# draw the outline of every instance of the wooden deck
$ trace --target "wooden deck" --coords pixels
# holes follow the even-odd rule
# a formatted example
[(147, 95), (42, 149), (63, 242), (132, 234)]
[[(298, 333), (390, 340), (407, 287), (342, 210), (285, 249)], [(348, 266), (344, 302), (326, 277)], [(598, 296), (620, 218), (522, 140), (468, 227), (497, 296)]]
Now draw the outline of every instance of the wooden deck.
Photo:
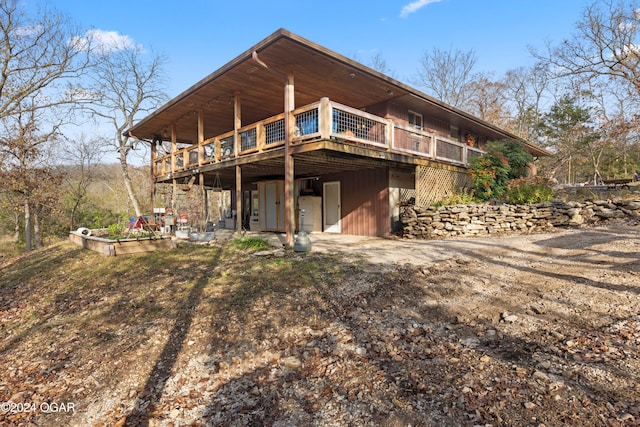
[[(460, 166), (467, 166), (473, 157), (481, 155), (483, 151), (454, 140), (421, 130), (399, 125), (389, 120), (323, 98), (318, 102), (293, 110), (295, 134), (291, 136), (292, 148), (313, 141), (331, 141), (344, 145), (364, 148), (376, 158), (380, 158), (383, 153), (407, 155)], [(159, 157), (154, 156), (152, 161), (154, 177), (160, 177), (200, 168), (207, 165), (221, 163), (261, 153), (276, 152), (284, 146), (285, 135), (284, 124), (284, 113), (243, 127), (235, 131), (230, 131), (190, 146), (178, 149)]]

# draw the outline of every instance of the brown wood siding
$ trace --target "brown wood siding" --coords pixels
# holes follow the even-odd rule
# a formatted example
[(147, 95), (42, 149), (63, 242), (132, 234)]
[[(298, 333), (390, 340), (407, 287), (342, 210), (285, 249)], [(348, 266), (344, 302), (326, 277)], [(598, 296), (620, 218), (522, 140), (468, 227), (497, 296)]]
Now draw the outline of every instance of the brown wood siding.
[[(372, 114), (391, 119), (395, 122), (405, 126), (408, 125), (408, 111), (412, 108), (395, 102), (386, 102), (367, 106), (366, 111)], [(450, 127), (448, 122), (446, 121), (434, 118), (424, 111), (420, 109), (413, 109), (415, 112), (423, 115), (423, 122), (424, 130), (431, 133), (434, 133), (439, 136), (448, 137), (450, 136)]]
[(449, 137), (450, 135), (450, 128), (448, 123), (444, 121), (436, 119), (432, 117), (426, 116), (424, 119), (424, 126), (426, 131), (437, 134), (438, 136)]
[(384, 103), (380, 103), (368, 106), (365, 109), (366, 112), (376, 115), (380, 117), (387, 117), (388, 111), (388, 104), (389, 103), (385, 102)]
[(408, 125), (408, 107), (399, 104), (394, 102), (386, 102), (372, 105), (366, 107), (366, 111), (372, 114), (382, 117), (386, 118), (391, 119), (395, 122), (405, 126)]
[(392, 118), (395, 122), (405, 126), (409, 125), (408, 124), (408, 113), (409, 109), (405, 106), (398, 104), (394, 102), (389, 102), (388, 107), (387, 114), (389, 118)]
[(388, 179), (388, 167), (352, 172), (348, 172), (335, 175), (325, 181), (339, 180), (341, 184), (341, 200), (342, 234), (378, 237), (384, 237), (390, 235), (390, 221)]

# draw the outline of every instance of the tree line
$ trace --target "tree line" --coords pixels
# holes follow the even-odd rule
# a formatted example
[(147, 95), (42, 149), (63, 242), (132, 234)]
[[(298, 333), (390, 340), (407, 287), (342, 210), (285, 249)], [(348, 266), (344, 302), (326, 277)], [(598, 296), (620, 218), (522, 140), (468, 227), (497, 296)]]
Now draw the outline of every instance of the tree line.
[(539, 174), (562, 183), (597, 183), (606, 178), (631, 178), (640, 168), (640, 146), (638, 136), (640, 89), (640, 44), (638, 40), (638, 26), (640, 22), (640, 9), (637, 1), (599, 0), (587, 5), (578, 20), (572, 35), (568, 39), (547, 43), (543, 49), (530, 49), (531, 56), (535, 59), (533, 66), (515, 68), (498, 77), (487, 73), (475, 72), (477, 57), (474, 51), (432, 49), (424, 53), (414, 83), (436, 98), (497, 125), (527, 140), (536, 142), (553, 153), (553, 157), (538, 160)]
[[(166, 101), (164, 68), (165, 58), (136, 44), (126, 37), (112, 37), (100, 31), (83, 29), (62, 13), (48, 7), (31, 12), (22, 9), (20, 0), (0, 0), (0, 234), (11, 234), (29, 250), (41, 246), (43, 237), (64, 233), (79, 226), (98, 227), (122, 217), (144, 214), (149, 184), (146, 169), (130, 166), (130, 154), (145, 144), (124, 134), (125, 130)], [(640, 167), (640, 142), (638, 138), (638, 103), (640, 99), (640, 46), (638, 39), (640, 0), (598, 0), (585, 6), (569, 39), (550, 42), (541, 49), (529, 50), (536, 63), (529, 67), (517, 67), (500, 76), (476, 72), (476, 51), (432, 49), (424, 52), (412, 83), (444, 102), (468, 112), (548, 149), (554, 156), (537, 160), (539, 173), (562, 183), (597, 182), (605, 178), (631, 177)], [(89, 127), (98, 123), (109, 125), (105, 135), (69, 136), (69, 125)], [(393, 77), (393, 73), (379, 54), (370, 61), (370, 66)], [(117, 169), (101, 165), (107, 151), (117, 154)]]
[[(141, 142), (122, 134), (139, 116), (155, 109), (165, 101), (163, 67), (164, 57), (148, 53), (130, 39), (94, 30), (85, 30), (74, 24), (68, 16), (48, 6), (31, 13), (24, 9), (25, 3), (18, 0), (0, 0), (0, 217), (5, 232), (10, 228), (15, 239), (23, 241), (26, 251), (42, 246), (43, 237), (53, 232), (61, 217), (65, 217), (66, 231), (75, 227), (90, 196), (89, 188), (99, 176), (95, 172), (107, 149), (117, 152), (121, 182), (131, 206), (120, 212), (134, 212), (139, 216), (143, 212), (132, 176), (134, 172), (129, 164), (129, 155)], [(98, 122), (110, 124), (113, 133), (106, 135), (71, 137), (64, 132), (72, 126), (90, 126)]]

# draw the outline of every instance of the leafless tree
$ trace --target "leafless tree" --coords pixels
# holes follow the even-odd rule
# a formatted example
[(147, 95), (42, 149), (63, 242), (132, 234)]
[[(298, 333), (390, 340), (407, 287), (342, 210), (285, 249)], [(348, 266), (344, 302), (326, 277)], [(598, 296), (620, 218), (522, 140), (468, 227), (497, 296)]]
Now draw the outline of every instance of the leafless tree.
[(475, 51), (471, 50), (466, 52), (459, 50), (442, 50), (435, 48), (430, 52), (425, 52), (414, 84), (425, 88), (428, 93), (440, 100), (455, 107), (463, 107), (467, 99), (473, 75), (473, 71), (477, 61)]
[[(40, 109), (22, 106), (20, 112), (0, 120), (3, 129), (0, 147), (4, 163), (0, 173), (0, 181), (4, 192), (11, 194), (14, 201), (22, 206), (22, 210), (24, 217), (24, 235), (26, 247), (26, 251), (31, 251), (35, 243), (36, 248), (40, 246), (39, 210), (45, 199), (50, 200), (55, 191), (49, 186), (56, 181), (47, 162), (43, 161), (42, 153), (45, 146), (55, 141), (59, 133), (59, 125), (42, 125), (40, 117), (43, 113)], [(35, 220), (36, 232), (34, 237), (32, 226)]]
[(505, 126), (508, 114), (505, 110), (506, 101), (505, 96), (506, 88), (503, 82), (492, 79), (490, 75), (486, 74), (476, 74), (467, 85), (466, 90), (467, 94), (464, 103), (461, 107), (467, 111), (486, 121), (490, 122), (499, 126)]
[(586, 7), (580, 20), (577, 24), (577, 31), (572, 37), (565, 40), (557, 46), (548, 45), (546, 53), (533, 52), (537, 58), (552, 66), (558, 77), (577, 76), (584, 81), (607, 79), (617, 84), (623, 84), (637, 96), (640, 96), (640, 46), (638, 42), (638, 26), (640, 22), (640, 3), (636, 0), (625, 1), (621, 0), (600, 0), (592, 3)]
[(395, 72), (389, 67), (385, 58), (379, 53), (375, 53), (371, 58), (368, 63), (369, 66), (375, 70), (380, 72), (388, 76), (393, 78), (397, 78)]
[(71, 199), (71, 203), (69, 217), (69, 226), (72, 231), (76, 226), (75, 222), (78, 209), (84, 202), (88, 195), (89, 186), (98, 178), (97, 167), (105, 154), (104, 150), (100, 148), (105, 145), (101, 138), (96, 137), (89, 139), (84, 135), (80, 135), (75, 141), (64, 149), (65, 155), (65, 160), (69, 163), (67, 167), (72, 169), (65, 175), (64, 186)]
[[(85, 72), (89, 60), (89, 56), (74, 43), (76, 33), (71, 22), (55, 10), (43, 10), (33, 18), (20, 9), (18, 0), (0, 0), (0, 94), (0, 118), (20, 113), (24, 107), (46, 111), (58, 106), (68, 106), (74, 103), (72, 96), (72, 82)], [(31, 102), (35, 98), (38, 102)]]
[(89, 94), (90, 100), (86, 107), (94, 117), (104, 120), (111, 124), (114, 132), (111, 146), (118, 152), (125, 187), (137, 216), (143, 214), (132, 183), (128, 158), (131, 152), (137, 148), (140, 141), (123, 133), (131, 127), (140, 115), (151, 112), (167, 99), (163, 90), (164, 78), (163, 67), (166, 60), (162, 56), (147, 52), (140, 46), (132, 44), (129, 39), (121, 43), (93, 50), (95, 65), (90, 82), (86, 88), (85, 93)]
[(637, 151), (639, 146), (640, 112), (640, 99), (632, 96), (625, 90), (618, 86), (607, 85), (602, 87), (597, 87), (589, 92), (596, 111), (601, 135), (607, 146), (612, 148), (610, 158), (600, 155), (602, 159), (602, 167), (609, 177), (619, 175), (631, 176), (637, 167), (637, 159), (632, 160), (630, 154)]
[[(557, 44), (548, 43), (545, 52), (533, 52), (534, 56), (545, 63), (554, 74), (573, 93), (590, 104), (597, 114), (598, 129), (603, 138), (601, 142), (609, 152), (607, 159), (600, 148), (590, 154), (591, 162), (615, 172), (629, 174), (626, 164), (626, 152), (629, 145), (635, 145), (640, 129), (639, 111), (640, 101), (640, 42), (639, 38), (640, 12), (640, 2), (636, 0), (599, 0), (591, 3), (586, 6), (572, 36)], [(611, 166), (618, 158), (618, 154), (622, 156), (624, 165)]]
[[(74, 98), (74, 84), (85, 72), (89, 63), (89, 55), (77, 45), (76, 30), (72, 23), (62, 14), (46, 7), (31, 15), (21, 8), (22, 3), (18, 0), (0, 0), (0, 125), (2, 132), (0, 139), (0, 172), (2, 176), (0, 188), (4, 195), (4, 200), (13, 203), (12, 209), (15, 213), (17, 231), (21, 212), (24, 220), (26, 249), (31, 250), (34, 242), (37, 248), (40, 243), (40, 224), (38, 214), (41, 210), (43, 199), (52, 195), (47, 185), (56, 182), (42, 156), (44, 147), (56, 139), (60, 127), (66, 120), (76, 102)], [(35, 224), (35, 237), (31, 232)], [(85, 43), (90, 44), (92, 40), (86, 39)]]
[(507, 108), (511, 113), (510, 122), (504, 126), (519, 136), (529, 140), (536, 141), (540, 135), (539, 124), (543, 114), (543, 103), (545, 95), (549, 89), (551, 77), (545, 64), (539, 63), (530, 68), (522, 67), (507, 71), (503, 79), (505, 90), (505, 96), (507, 100)]

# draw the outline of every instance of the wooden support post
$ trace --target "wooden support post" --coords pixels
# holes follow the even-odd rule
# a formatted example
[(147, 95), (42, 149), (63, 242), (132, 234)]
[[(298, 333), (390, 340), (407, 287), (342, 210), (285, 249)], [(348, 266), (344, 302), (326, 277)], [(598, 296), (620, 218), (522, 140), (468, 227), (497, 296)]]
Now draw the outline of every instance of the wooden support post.
[[(171, 171), (174, 175), (176, 166), (175, 161), (175, 153), (177, 149), (177, 132), (176, 125), (174, 122), (171, 126), (171, 154), (172, 152), (171, 160), (172, 164)], [(177, 181), (174, 176), (172, 183), (172, 198), (171, 207), (173, 212), (176, 217), (176, 222), (178, 216), (176, 211), (177, 187)]]
[[(240, 143), (239, 130), (242, 126), (241, 115), (241, 108), (240, 93), (235, 91), (234, 96), (234, 157), (237, 158), (240, 151)], [(236, 229), (239, 234), (242, 232), (242, 224), (241, 220), (242, 216), (242, 180), (241, 167), (236, 164), (236, 189), (235, 194), (236, 216)]]
[(155, 224), (155, 216), (154, 212), (155, 204), (155, 194), (156, 190), (155, 185), (155, 166), (156, 152), (155, 137), (151, 144), (151, 148), (150, 179), (150, 196), (151, 224)]
[(174, 177), (172, 180), (172, 196), (171, 207), (175, 217), (177, 222), (178, 214), (176, 210), (177, 192), (177, 181)]
[(387, 148), (385, 149), (389, 150), (394, 148), (394, 138), (395, 134), (394, 129), (394, 123), (392, 119), (386, 117), (384, 117), (388, 119), (386, 120), (385, 133), (385, 139), (387, 144)]
[(207, 210), (205, 194), (204, 181), (204, 175), (203, 173), (199, 173), (199, 187), (202, 204), (202, 211), (201, 211), (203, 219), (201, 225), (200, 223), (201, 229), (200, 231), (204, 232), (206, 228), (207, 214)]
[(242, 191), (242, 176), (241, 169), (240, 165), (236, 165), (236, 189), (235, 193), (236, 215), (236, 230), (240, 236), (242, 232), (242, 210), (243, 206)]
[(286, 242), (289, 247), (293, 247), (294, 241), (295, 210), (294, 197), (294, 164), (290, 149), (291, 141), (294, 135), (295, 130), (293, 112), (295, 108), (294, 83), (294, 77), (293, 73), (290, 69), (286, 77), (284, 89), (285, 138), (284, 181), (284, 199), (285, 226)]
[(285, 134), (284, 149), (284, 207), (284, 222), (286, 237), (286, 244), (291, 247), (294, 243), (293, 232), (295, 221), (294, 186), (294, 167), (293, 158), (290, 151), (290, 146), (295, 130), (293, 112), (295, 108), (294, 74), (292, 66), (289, 66), (286, 73), (272, 68), (259, 59), (257, 51), (253, 51), (252, 56), (253, 60), (261, 67), (284, 79), (284, 130)]
[(239, 130), (242, 126), (241, 115), (241, 110), (240, 93), (235, 91), (234, 96), (234, 157), (238, 157), (240, 150), (240, 145)]
[(198, 130), (198, 165), (201, 166), (204, 160), (204, 145), (203, 145), (205, 137), (204, 122), (204, 114), (202, 109), (199, 109), (197, 114), (198, 114), (197, 122)]
[(205, 215), (205, 224), (205, 228), (204, 230), (206, 233), (207, 229), (207, 223), (211, 221), (210, 208), (209, 203), (210, 205), (209, 193), (206, 189), (204, 190), (203, 199)]
[(260, 152), (264, 151), (266, 144), (266, 139), (265, 126), (263, 121), (257, 123), (256, 130), (256, 146), (258, 150), (258, 152)]
[(214, 150), (215, 162), (220, 162), (221, 160), (221, 141), (219, 138), (215, 138), (214, 141)]
[(176, 171), (176, 162), (175, 153), (177, 150), (177, 131), (175, 123), (174, 122), (171, 126), (171, 173), (175, 173)]
[(329, 139), (331, 134), (332, 126), (332, 117), (331, 106), (330, 101), (328, 97), (324, 97), (320, 99), (319, 110), (319, 127), (320, 137), (323, 139)]

